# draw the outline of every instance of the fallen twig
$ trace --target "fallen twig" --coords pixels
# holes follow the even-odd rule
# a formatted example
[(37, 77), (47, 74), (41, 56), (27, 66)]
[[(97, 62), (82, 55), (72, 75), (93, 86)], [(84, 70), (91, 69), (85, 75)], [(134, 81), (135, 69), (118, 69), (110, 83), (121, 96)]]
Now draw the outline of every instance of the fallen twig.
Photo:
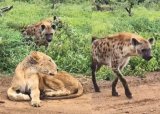
[(0, 9), (0, 16), (2, 16), (2, 13), (6, 12), (12, 9), (13, 8), (13, 4), (12, 6), (7, 6)]

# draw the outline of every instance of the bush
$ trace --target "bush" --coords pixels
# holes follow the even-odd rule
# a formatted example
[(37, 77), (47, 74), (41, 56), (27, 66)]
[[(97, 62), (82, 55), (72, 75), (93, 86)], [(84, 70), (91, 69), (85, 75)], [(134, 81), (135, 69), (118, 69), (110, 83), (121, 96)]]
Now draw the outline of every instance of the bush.
[[(59, 68), (73, 73), (85, 73), (89, 71), (90, 63), (90, 46), (89, 48), (90, 40), (90, 36), (85, 36), (84, 34), (80, 34), (75, 31), (77, 30), (75, 30), (69, 26), (67, 26), (66, 29), (63, 29), (60, 34), (56, 37), (55, 36), (54, 40), (49, 48), (48, 52), (48, 56), (49, 55), (56, 60), (57, 65), (58, 63)], [(84, 42), (85, 39), (85, 44)]]
[[(50, 8), (49, 0), (46, 1), (42, 0), (34, 0), (31, 2), (22, 2), (9, 0), (1, 3), (0, 6), (4, 6), (7, 4), (13, 4), (14, 8), (9, 12), (0, 18), (0, 48), (1, 46), (0, 55), (0, 72), (12, 73), (19, 62), (23, 60), (25, 56), (29, 54), (34, 48), (23, 43), (21, 34), (20, 30), (23, 26), (37, 22), (42, 19), (50, 17), (54, 15), (60, 16), (64, 24), (63, 28), (55, 35), (52, 42), (49, 47), (47, 52), (44, 47), (40, 47), (38, 50), (43, 52), (51, 56), (56, 62), (60, 70), (65, 70), (72, 73), (78, 73), (90, 75), (91, 71), (90, 69), (91, 51), (91, 35), (102, 37), (119, 32), (123, 31), (137, 33), (145, 37), (146, 38), (153, 37), (157, 40), (153, 48), (153, 59), (148, 63), (142, 59), (138, 57), (133, 57), (128, 65), (123, 72), (126, 75), (130, 75), (143, 76), (144, 73), (148, 71), (155, 71), (160, 69), (160, 33), (159, 35), (160, 27), (160, 11), (153, 8), (148, 9), (143, 6), (143, 4), (136, 6), (133, 11), (134, 15), (129, 18), (124, 8), (115, 4), (116, 10), (109, 12), (96, 12), (91, 11), (91, 4), (89, 1), (81, 3), (83, 0), (69, 0), (67, 4), (65, 0), (64, 3), (59, 3), (54, 10)], [(113, 79), (114, 75), (111, 70), (103, 67), (97, 74), (99, 79)], [(75, 4), (69, 4), (71, 3), (77, 3)], [(111, 0), (112, 3), (115, 2)]]

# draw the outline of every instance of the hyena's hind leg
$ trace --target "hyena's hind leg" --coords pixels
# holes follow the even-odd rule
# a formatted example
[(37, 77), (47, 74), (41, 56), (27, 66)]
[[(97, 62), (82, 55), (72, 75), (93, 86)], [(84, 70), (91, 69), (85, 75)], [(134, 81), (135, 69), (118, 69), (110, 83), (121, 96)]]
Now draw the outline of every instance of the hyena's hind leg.
[(102, 65), (100, 64), (99, 64), (93, 60), (92, 61), (91, 65), (92, 75), (92, 81), (94, 86), (95, 92), (100, 92), (100, 90), (96, 81), (96, 72), (100, 69)]
[(18, 92), (20, 93), (17, 93), (17, 90), (12, 87), (10, 87), (7, 92), (8, 97), (10, 100), (17, 101), (26, 101), (30, 100), (30, 99), (29, 95)]

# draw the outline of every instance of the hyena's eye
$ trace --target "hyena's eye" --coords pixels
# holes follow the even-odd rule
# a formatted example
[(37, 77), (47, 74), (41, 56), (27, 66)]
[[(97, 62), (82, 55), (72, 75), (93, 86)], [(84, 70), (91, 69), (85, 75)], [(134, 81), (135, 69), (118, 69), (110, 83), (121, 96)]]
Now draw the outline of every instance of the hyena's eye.
[(140, 51), (145, 52), (149, 52), (151, 50), (149, 49), (143, 49)]
[(54, 34), (52, 33), (48, 34), (45, 34), (45, 36), (49, 36)]

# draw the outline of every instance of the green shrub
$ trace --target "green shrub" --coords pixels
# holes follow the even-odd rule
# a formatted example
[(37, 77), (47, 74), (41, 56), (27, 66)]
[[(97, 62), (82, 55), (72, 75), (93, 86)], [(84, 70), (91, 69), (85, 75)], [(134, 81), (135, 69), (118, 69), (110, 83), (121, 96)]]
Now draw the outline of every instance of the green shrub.
[[(49, 0), (36, 0), (30, 1), (26, 0), (19, 0), (14, 2), (10, 0), (1, 3), (0, 6), (5, 6), (8, 4), (13, 4), (14, 8), (10, 11), (0, 18), (0, 48), (1, 46), (0, 55), (0, 72), (12, 73), (19, 62), (23, 60), (25, 56), (29, 54), (34, 48), (23, 43), (22, 38), (20, 31), (23, 26), (37, 22), (42, 19), (48, 18), (54, 15), (60, 16), (64, 24), (63, 28), (57, 32), (52, 41), (47, 51), (42, 47), (37, 49), (51, 56), (56, 62), (59, 68), (59, 69), (74, 73), (78, 73), (90, 75), (91, 71), (90, 69), (91, 59), (91, 35), (102, 37), (119, 32), (123, 31), (137, 33), (145, 37), (146, 38), (153, 37), (157, 40), (153, 48), (153, 59), (147, 63), (146, 61), (139, 57), (133, 57), (123, 72), (126, 75), (130, 75), (143, 76), (144, 73), (148, 71), (153, 71), (160, 70), (160, 33), (159, 35), (160, 27), (160, 11), (154, 8), (147, 9), (143, 4), (136, 6), (133, 11), (134, 15), (129, 18), (124, 8), (124, 7), (114, 4), (115, 10), (111, 12), (92, 12), (91, 7), (91, 3), (87, 1), (82, 3), (82, 0), (69, 0), (67, 4), (66, 2), (57, 4), (55, 9), (50, 8)], [(103, 67), (97, 74), (99, 79), (113, 79), (114, 75), (110, 69)], [(115, 2), (111, 0), (112, 4)], [(25, 1), (27, 2), (21, 2)]]

